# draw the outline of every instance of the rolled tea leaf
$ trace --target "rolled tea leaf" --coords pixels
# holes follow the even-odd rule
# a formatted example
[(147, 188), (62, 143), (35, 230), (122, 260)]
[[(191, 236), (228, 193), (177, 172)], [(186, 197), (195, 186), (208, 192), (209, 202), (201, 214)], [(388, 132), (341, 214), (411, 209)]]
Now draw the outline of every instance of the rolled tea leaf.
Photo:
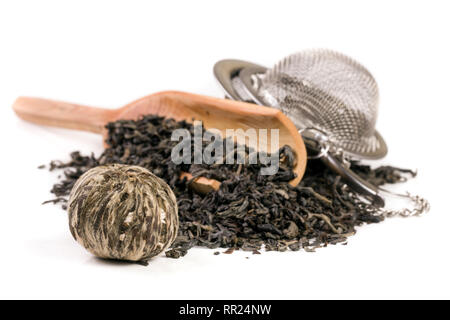
[[(193, 124), (152, 115), (147, 115), (137, 120), (120, 120), (108, 124), (108, 146), (99, 157), (72, 152), (68, 162), (51, 161), (49, 170), (63, 170), (61, 178), (51, 189), (56, 198), (51, 203), (61, 203), (63, 208), (67, 207), (67, 198), (78, 178), (88, 170), (101, 165), (119, 163), (142, 166), (163, 179), (170, 185), (177, 198), (180, 225), (177, 238), (165, 255), (172, 258), (181, 258), (194, 246), (212, 248), (238, 248), (251, 252), (261, 249), (283, 251), (304, 249), (308, 251), (334, 244), (346, 242), (350, 236), (356, 233), (358, 225), (382, 222), (385, 218), (376, 213), (370, 205), (356, 194), (332, 171), (319, 160), (309, 160), (304, 177), (298, 186), (294, 188), (288, 184), (294, 174), (292, 170), (296, 157), (289, 147), (280, 148), (280, 170), (275, 176), (263, 176), (258, 173), (264, 164), (218, 164), (195, 164), (192, 157), (191, 164), (173, 164), (171, 150), (179, 142), (170, 140), (175, 129), (188, 129), (193, 140), (195, 131)], [(412, 171), (386, 166), (375, 169), (352, 161), (350, 168), (364, 179), (375, 185), (401, 182), (414, 175)], [(187, 179), (179, 179), (181, 172), (189, 173), (193, 177), (205, 177), (221, 182), (219, 191), (198, 193)], [(203, 150), (210, 142), (203, 140)], [(251, 149), (245, 148), (246, 158)], [(226, 147), (227, 143), (225, 139), (221, 142)]]
[(94, 167), (85, 173), (76, 182), (70, 194), (68, 203), (69, 221), (70, 230), (74, 238), (91, 253), (99, 257), (112, 259), (134, 261), (146, 261), (152, 257), (157, 255), (171, 245), (176, 238), (179, 224), (176, 198), (170, 187), (162, 180), (143, 167), (117, 164)]

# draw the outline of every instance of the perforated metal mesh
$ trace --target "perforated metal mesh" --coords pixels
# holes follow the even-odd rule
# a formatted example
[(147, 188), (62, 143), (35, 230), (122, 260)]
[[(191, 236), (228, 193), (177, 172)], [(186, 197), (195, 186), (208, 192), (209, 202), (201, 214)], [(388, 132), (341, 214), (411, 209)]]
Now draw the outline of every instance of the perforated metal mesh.
[(372, 75), (362, 66), (352, 59), (342, 54), (327, 50), (310, 50), (289, 56), (263, 74), (255, 74), (252, 89), (263, 103), (280, 109), (290, 118), (299, 129), (313, 127), (325, 132), (332, 143), (346, 152), (362, 157), (379, 158), (385, 155), (386, 151), (384, 142), (379, 134), (375, 130), (378, 107), (378, 87)]

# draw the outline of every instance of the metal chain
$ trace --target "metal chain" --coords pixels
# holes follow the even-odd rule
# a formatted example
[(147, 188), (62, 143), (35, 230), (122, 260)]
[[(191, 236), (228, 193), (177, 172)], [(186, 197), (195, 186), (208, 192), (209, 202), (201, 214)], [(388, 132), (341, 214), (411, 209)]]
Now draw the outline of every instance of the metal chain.
[[(413, 204), (412, 208), (405, 208), (394, 210), (393, 209), (381, 208), (373, 206), (374, 213), (386, 217), (392, 217), (396, 216), (407, 217), (418, 216), (427, 212), (430, 210), (430, 205), (429, 201), (424, 198), (417, 195), (412, 195), (408, 192), (405, 194), (396, 194), (382, 188), (378, 187), (378, 189), (389, 195), (394, 196), (400, 197), (404, 199), (409, 199)], [(345, 155), (344, 149), (333, 146), (330, 149), (337, 158), (348, 168), (350, 168), (351, 163)]]
[(430, 203), (425, 199), (421, 197), (416, 195), (414, 196), (407, 192), (404, 196), (410, 199), (414, 205), (412, 209), (408, 208), (405, 208), (397, 210), (393, 210), (382, 208), (376, 208), (376, 212), (385, 217), (391, 217), (396, 216), (407, 217), (418, 216), (429, 211), (430, 209)]
[[(404, 208), (396, 210), (372, 206), (373, 214), (380, 215), (386, 217), (400, 216), (405, 217), (417, 216), (429, 211), (430, 205), (427, 200), (419, 196), (414, 196), (407, 192), (406, 194), (397, 194), (382, 188), (378, 187), (376, 188), (388, 196), (400, 197), (398, 198), (406, 199), (412, 202), (412, 208)], [(307, 158), (312, 159), (316, 159), (320, 158), (330, 151), (346, 168), (350, 169), (351, 163), (344, 150), (331, 142), (327, 138), (316, 142), (321, 146), (318, 155), (310, 156)], [(316, 130), (313, 128), (306, 128), (298, 132), (303, 133), (307, 130)]]

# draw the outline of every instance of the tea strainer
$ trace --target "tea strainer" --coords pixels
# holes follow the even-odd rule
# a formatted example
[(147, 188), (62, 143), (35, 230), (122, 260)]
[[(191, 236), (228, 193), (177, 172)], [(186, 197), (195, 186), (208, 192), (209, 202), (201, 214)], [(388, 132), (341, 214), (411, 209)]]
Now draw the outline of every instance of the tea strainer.
[[(370, 198), (381, 214), (388, 215), (400, 214), (405, 216), (416, 215), (428, 210), (429, 205), (427, 201), (417, 196), (395, 194), (373, 185), (362, 179), (350, 170), (348, 160), (377, 159), (384, 157), (388, 150), (382, 137), (375, 129), (378, 107), (378, 87), (372, 75), (361, 65), (349, 57), (333, 51), (320, 49), (305, 51), (286, 57), (271, 69), (240, 60), (221, 60), (214, 67), (214, 74), (230, 98), (238, 100), (249, 101), (279, 109), (289, 117), (297, 127), (309, 149), (317, 151), (317, 155), (310, 157), (320, 158), (331, 168), (345, 179), (352, 188)], [(384, 202), (383, 195), (394, 195), (412, 200), (414, 204), (413, 208), (396, 211), (382, 209)]]

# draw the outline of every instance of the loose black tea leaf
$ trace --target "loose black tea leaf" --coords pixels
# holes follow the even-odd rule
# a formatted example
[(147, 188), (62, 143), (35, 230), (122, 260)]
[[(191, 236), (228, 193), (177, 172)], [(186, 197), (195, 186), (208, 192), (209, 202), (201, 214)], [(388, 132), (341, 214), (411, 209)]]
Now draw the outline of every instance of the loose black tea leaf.
[[(303, 249), (313, 252), (315, 248), (344, 242), (356, 232), (356, 227), (366, 223), (377, 223), (385, 219), (374, 212), (373, 208), (349, 189), (345, 183), (318, 160), (309, 161), (305, 175), (298, 186), (292, 187), (288, 183), (294, 176), (292, 169), (296, 157), (287, 145), (280, 149), (280, 169), (277, 174), (270, 176), (260, 175), (260, 169), (264, 166), (260, 163), (252, 165), (246, 164), (185, 164), (175, 165), (171, 159), (171, 151), (178, 141), (171, 141), (172, 132), (176, 129), (187, 129), (194, 137), (194, 128), (190, 123), (150, 115), (143, 117), (137, 121), (121, 120), (108, 124), (108, 147), (98, 158), (93, 155), (85, 156), (73, 151), (70, 162), (52, 161), (49, 170), (63, 169), (65, 176), (50, 190), (56, 195), (55, 204), (67, 197), (77, 179), (89, 169), (101, 165), (114, 163), (136, 165), (146, 168), (167, 182), (173, 190), (177, 198), (180, 225), (178, 235), (171, 249), (165, 253), (168, 257), (177, 258), (184, 256), (191, 247), (198, 246), (212, 248), (228, 248), (227, 254), (239, 249), (258, 254), (260, 249), (282, 251)], [(351, 169), (375, 185), (404, 181), (407, 175), (415, 175), (412, 171), (389, 167), (382, 167), (375, 169), (352, 162)], [(203, 176), (221, 181), (220, 190), (199, 195), (188, 186), (192, 181), (179, 179), (181, 172), (187, 172), (196, 177)], [(245, 148), (247, 158), (252, 150)], [(203, 148), (209, 143), (204, 141)]]

